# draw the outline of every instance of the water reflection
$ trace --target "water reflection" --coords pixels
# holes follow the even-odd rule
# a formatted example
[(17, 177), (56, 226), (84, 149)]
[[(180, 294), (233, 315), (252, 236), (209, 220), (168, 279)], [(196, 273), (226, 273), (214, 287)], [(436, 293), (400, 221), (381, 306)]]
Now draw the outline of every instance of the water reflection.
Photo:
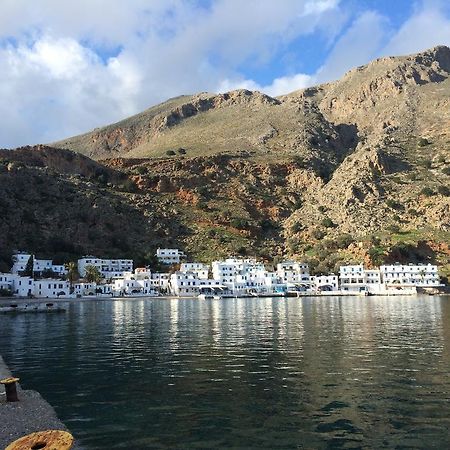
[(396, 448), (448, 448), (450, 420), (450, 299), (435, 297), (416, 298), (232, 299), (217, 301), (142, 299), (115, 301), (92, 301), (73, 304), (67, 314), (1, 316), (0, 321), (0, 351), (27, 387), (39, 390), (56, 408), (59, 414), (87, 448)]

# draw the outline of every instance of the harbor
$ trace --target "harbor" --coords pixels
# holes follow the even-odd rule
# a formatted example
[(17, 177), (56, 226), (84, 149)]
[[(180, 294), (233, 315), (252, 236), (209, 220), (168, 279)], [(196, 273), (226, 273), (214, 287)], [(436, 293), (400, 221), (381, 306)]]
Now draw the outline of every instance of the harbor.
[(156, 448), (165, 446), (173, 449), (246, 447), (250, 448), (295, 448), (300, 441), (305, 447), (323, 449), (339, 444), (343, 447), (393, 448), (401, 444), (409, 448), (446, 448), (448, 442), (450, 381), (447, 374), (450, 361), (450, 303), (447, 296), (374, 297), (230, 298), (200, 301), (196, 298), (72, 299), (64, 314), (0, 314), (1, 352), (13, 373), (27, 389), (37, 390), (52, 406), (80, 445), (87, 449)]

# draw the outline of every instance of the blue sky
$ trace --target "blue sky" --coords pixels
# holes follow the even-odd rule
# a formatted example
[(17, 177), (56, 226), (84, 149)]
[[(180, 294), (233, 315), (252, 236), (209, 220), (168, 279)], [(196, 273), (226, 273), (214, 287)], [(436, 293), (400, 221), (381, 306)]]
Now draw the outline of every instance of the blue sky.
[(439, 44), (450, 45), (450, 3), (443, 0), (144, 0), (84, 0), (71, 1), (49, 0), (0, 0), (0, 147), (14, 147), (27, 144), (50, 142), (119, 120), (173, 96), (207, 91), (220, 92), (238, 88), (256, 89), (275, 96), (341, 77), (347, 70), (381, 56), (414, 53)]

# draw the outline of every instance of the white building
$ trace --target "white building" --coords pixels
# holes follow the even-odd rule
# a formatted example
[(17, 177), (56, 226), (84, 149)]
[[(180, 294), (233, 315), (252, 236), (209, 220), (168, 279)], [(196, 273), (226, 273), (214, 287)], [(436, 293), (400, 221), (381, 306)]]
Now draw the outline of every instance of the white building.
[(97, 285), (96, 283), (76, 282), (73, 286), (74, 290), (74, 294), (77, 296), (92, 296), (96, 295)]
[(182, 258), (186, 256), (183, 252), (178, 249), (158, 248), (155, 256), (156, 256), (160, 263), (168, 265), (179, 264)]
[(360, 265), (340, 266), (340, 285), (342, 291), (365, 292), (372, 294), (384, 295), (397, 294), (409, 294), (417, 292), (417, 288), (436, 287), (441, 287), (437, 266), (429, 264), (411, 264), (403, 265), (399, 264), (387, 265), (383, 265), (378, 269), (365, 269), (361, 263)]
[(363, 264), (353, 265), (340, 266), (340, 273), (339, 277), (341, 290), (345, 291), (360, 292), (365, 292), (366, 290), (365, 272)]
[(191, 272), (196, 273), (199, 279), (208, 279), (209, 277), (209, 265), (201, 263), (185, 263), (187, 262), (180, 264), (180, 272)]
[(339, 276), (332, 274), (329, 275), (311, 276), (310, 281), (311, 287), (316, 291), (339, 291)]
[(33, 295), (33, 280), (31, 277), (27, 277), (17, 276), (14, 281), (14, 291), (13, 291), (15, 296), (23, 297), (27, 297)]
[(212, 264), (212, 268), (213, 278), (223, 284), (236, 282), (235, 277), (239, 275), (247, 275), (247, 279), (256, 278), (259, 271), (265, 271), (264, 265), (254, 259), (247, 259), (229, 258), (224, 261), (214, 261)]
[(173, 295), (184, 297), (191, 297), (198, 296), (200, 292), (200, 288), (208, 287), (212, 290), (223, 290), (224, 286), (216, 280), (212, 279), (200, 279), (196, 273), (192, 272), (184, 272), (178, 271), (170, 275), (170, 288)]
[[(44, 271), (50, 271), (60, 276), (66, 275), (67, 271), (64, 265), (57, 265), (52, 263), (54, 262), (50, 259), (38, 259), (33, 256), (33, 273), (37, 275), (41, 275)], [(29, 259), (32, 255), (28, 253), (18, 253), (13, 255), (13, 259), (14, 263), (11, 272), (14, 274), (19, 274), (25, 271)]]
[(0, 290), (10, 291), (13, 292), (15, 279), (17, 276), (10, 273), (0, 273)]
[(86, 256), (78, 260), (78, 271), (81, 277), (84, 277), (86, 273), (86, 266), (92, 266), (96, 267), (99, 271), (102, 277), (107, 279), (118, 278), (122, 277), (124, 272), (133, 272), (133, 260), (129, 259), (103, 259), (97, 258), (93, 256)]
[(47, 298), (66, 297), (70, 295), (70, 285), (68, 281), (55, 279), (40, 279), (34, 281), (33, 286), (33, 295), (36, 297)]
[(310, 280), (309, 267), (306, 263), (289, 261), (285, 261), (277, 264), (277, 273), (280, 278), (284, 283), (297, 284), (303, 284), (308, 285)]
[(115, 295), (154, 295), (160, 291), (159, 286), (155, 287), (149, 270), (139, 268), (141, 269), (136, 269), (135, 273), (130, 273), (132, 272), (125, 273), (123, 278), (115, 279), (114, 281), (112, 290)]
[(395, 286), (399, 285), (421, 287), (437, 287), (441, 286), (437, 265), (425, 264), (410, 264), (406, 265), (396, 264), (392, 265), (384, 265), (380, 266), (380, 271), (383, 283), (388, 286)]
[(165, 273), (155, 272), (150, 274), (149, 281), (150, 288), (154, 291), (162, 293), (168, 293), (170, 288), (169, 284), (170, 280), (170, 273)]
[(224, 261), (214, 261), (212, 264), (212, 271), (213, 277), (219, 284), (228, 288), (235, 295), (255, 294), (262, 293), (267, 294), (279, 292), (283, 292), (287, 289), (287, 285), (279, 276), (278, 272), (270, 272), (265, 269), (264, 264), (253, 259), (245, 259), (229, 258)]

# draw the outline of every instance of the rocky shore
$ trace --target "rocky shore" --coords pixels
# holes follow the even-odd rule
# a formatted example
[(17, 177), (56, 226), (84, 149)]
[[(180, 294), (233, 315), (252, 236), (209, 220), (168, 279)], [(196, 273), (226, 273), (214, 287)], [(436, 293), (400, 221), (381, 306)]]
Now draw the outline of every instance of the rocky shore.
[[(12, 442), (21, 437), (30, 433), (50, 429), (56, 429), (70, 431), (58, 418), (52, 406), (47, 403), (38, 392), (30, 390), (22, 390), (19, 384), (17, 387), (19, 402), (7, 403), (3, 385), (0, 385), (0, 448), (3, 449)], [(11, 376), (10, 371), (0, 355), (0, 379)], [(73, 447), (74, 450), (81, 450), (80, 446), (76, 444)]]

